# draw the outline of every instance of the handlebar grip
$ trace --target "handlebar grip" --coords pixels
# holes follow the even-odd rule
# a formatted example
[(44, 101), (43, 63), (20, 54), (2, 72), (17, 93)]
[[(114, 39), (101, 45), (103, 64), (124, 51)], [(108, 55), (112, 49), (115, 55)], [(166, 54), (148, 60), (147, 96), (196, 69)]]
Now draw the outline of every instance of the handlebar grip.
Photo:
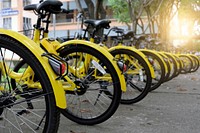
[(62, 8), (61, 14), (62, 13), (66, 13), (67, 15), (70, 11), (66, 9)]
[(115, 30), (119, 30), (124, 31), (124, 29), (114, 26), (112, 29)]

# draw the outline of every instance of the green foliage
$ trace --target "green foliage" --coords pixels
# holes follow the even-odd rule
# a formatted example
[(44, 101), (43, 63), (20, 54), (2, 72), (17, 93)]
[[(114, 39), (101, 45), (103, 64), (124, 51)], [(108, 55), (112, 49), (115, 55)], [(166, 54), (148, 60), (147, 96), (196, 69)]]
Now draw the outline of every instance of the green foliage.
[[(109, 5), (111, 6), (113, 10), (114, 18), (123, 23), (129, 23), (133, 24), (138, 21), (133, 22), (140, 17), (142, 17), (138, 15), (142, 12), (142, 16), (148, 16), (148, 19), (154, 20), (155, 27), (149, 27), (153, 29), (153, 28), (157, 27), (156, 31), (158, 31), (159, 35), (163, 41), (169, 41), (170, 37), (170, 24), (174, 17), (176, 17), (176, 16), (178, 12), (179, 17), (179, 21), (180, 25), (185, 23), (181, 23), (187, 20), (187, 25), (188, 31), (191, 35), (192, 34), (192, 30), (195, 22), (200, 19), (200, 0), (149, 0), (108, 0)], [(142, 20), (144, 25), (148, 23), (146, 20)], [(173, 28), (177, 28), (179, 27), (175, 27)], [(131, 26), (134, 27), (134, 25)]]
[(126, 1), (124, 0), (108, 0), (109, 4), (109, 6), (110, 4), (113, 10), (114, 18), (115, 18), (120, 22), (128, 23), (132, 21), (131, 20), (129, 16), (128, 5)]
[[(170, 14), (172, 10), (168, 10), (173, 7), (171, 6), (174, 4), (178, 5), (178, 9), (179, 17), (184, 18), (195, 19), (196, 21), (199, 17), (200, 19), (200, 0), (163, 0), (162, 4), (160, 7), (160, 13), (159, 11), (158, 14), (159, 16), (159, 12), (161, 16), (163, 12), (169, 15), (171, 15)], [(131, 22), (131, 20), (130, 11), (128, 7), (128, 3), (130, 3), (132, 10), (135, 10), (131, 13), (138, 16), (138, 12), (144, 1), (145, 0), (108, 0), (109, 6), (110, 4), (113, 10), (114, 16), (114, 17), (121, 22)], [(149, 6), (152, 13), (156, 11), (159, 6), (160, 0), (153, 0), (151, 4)], [(145, 15), (145, 12), (143, 12), (143, 15)], [(149, 0), (145, 1), (148, 2), (148, 1)]]
[[(110, 4), (113, 10), (114, 15), (114, 19), (115, 18), (121, 22), (128, 23), (132, 22), (131, 20), (135, 19), (134, 18), (134, 16), (138, 15), (139, 12), (142, 4), (143, 0), (108, 0), (109, 4), (109, 6)], [(129, 7), (130, 4), (130, 9)], [(131, 15), (132, 13), (132, 17)]]

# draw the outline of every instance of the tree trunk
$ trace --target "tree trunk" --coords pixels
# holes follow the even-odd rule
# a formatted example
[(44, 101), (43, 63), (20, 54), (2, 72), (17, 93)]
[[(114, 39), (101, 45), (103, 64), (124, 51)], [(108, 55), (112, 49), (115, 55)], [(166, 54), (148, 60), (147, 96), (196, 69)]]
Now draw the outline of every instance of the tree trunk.
[[(102, 19), (106, 18), (106, 12), (103, 6), (103, 0), (96, 0), (96, 2), (94, 5), (93, 0), (84, 0), (87, 6), (88, 10), (88, 18), (91, 19)], [(80, 1), (81, 0), (75, 0), (78, 10), (84, 13), (85, 19), (86, 17), (86, 15), (83, 9), (82, 8)], [(103, 29), (101, 29), (95, 33), (98, 34), (96, 35), (102, 36), (103, 32)], [(93, 27), (89, 27), (88, 31), (90, 34), (93, 30)]]
[(82, 6), (80, 2), (80, 0), (75, 0), (75, 1), (78, 11), (84, 13)]
[[(106, 12), (103, 6), (103, 0), (96, 0), (96, 6), (95, 15), (95, 19), (98, 19), (96, 20), (101, 19), (105, 19), (106, 17)], [(96, 33), (96, 35), (101, 36), (103, 35), (104, 29), (102, 28), (103, 29), (99, 29)]]
[(96, 0), (96, 6), (95, 15), (95, 19), (105, 19), (106, 17), (106, 12), (103, 6), (103, 0)]
[(95, 9), (94, 5), (92, 1), (93, 0), (85, 0), (85, 2), (88, 8), (88, 15), (90, 19), (94, 19), (95, 17), (95, 13), (94, 15)]

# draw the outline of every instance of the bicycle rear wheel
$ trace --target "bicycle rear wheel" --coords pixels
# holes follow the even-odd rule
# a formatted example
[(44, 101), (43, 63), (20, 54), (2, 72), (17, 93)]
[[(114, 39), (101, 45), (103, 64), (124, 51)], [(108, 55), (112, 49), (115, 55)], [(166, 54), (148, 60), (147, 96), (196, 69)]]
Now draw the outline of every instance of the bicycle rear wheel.
[(171, 72), (169, 71), (171, 71), (171, 67), (169, 58), (167, 56), (160, 52), (157, 53), (162, 57), (165, 62), (167, 67), (167, 71), (164, 78), (163, 83), (166, 82), (166, 81), (169, 77)]
[(199, 60), (197, 56), (193, 55), (188, 55), (192, 58), (193, 62), (193, 67), (190, 72), (194, 72), (198, 70), (199, 66)]
[(182, 62), (183, 66), (180, 73), (183, 74), (190, 73), (193, 67), (193, 63), (191, 58), (187, 55), (179, 55), (179, 57)]
[(177, 64), (177, 71), (175, 77), (177, 77), (180, 73), (181, 75), (181, 72), (183, 65), (180, 59), (177, 55), (174, 55), (175, 60), (176, 58)]
[[(87, 125), (92, 125), (102, 123), (108, 119), (114, 114), (118, 107), (120, 102), (121, 96), (121, 89), (118, 75), (117, 75), (116, 71), (111, 63), (101, 52), (94, 49), (90, 47), (83, 45), (71, 45), (65, 48), (60, 51), (58, 51), (61, 57), (65, 59), (71, 69), (69, 70), (68, 75), (75, 82), (77, 86), (82, 86), (73, 91), (66, 91), (66, 96), (68, 108), (64, 110), (62, 110), (62, 114), (71, 120), (77, 123)], [(74, 71), (73, 73), (72, 68)]]
[(148, 59), (151, 65), (153, 66), (155, 74), (155, 78), (152, 79), (152, 82), (151, 87), (149, 91), (152, 91), (156, 89), (164, 82), (165, 74), (166, 74), (165, 71), (166, 71), (163, 63), (159, 56), (158, 56), (155, 54), (151, 52), (146, 51), (142, 51)]
[(178, 65), (177, 67), (177, 62), (175, 58), (176, 57), (172, 57), (174, 56), (169, 53), (163, 53), (169, 58), (171, 69), (170, 70), (170, 74), (168, 78), (164, 80), (166, 81), (165, 82), (169, 81), (175, 77), (176, 77), (177, 73), (177, 69)]
[[(0, 118), (1, 116), (0, 125), (0, 132), (4, 133), (9, 132), (21, 132), (45, 132), (52, 133), (57, 132), (60, 118), (60, 114), (58, 108), (57, 110), (56, 105), (51, 84), (44, 69), (40, 63), (34, 55), (24, 46), (20, 43), (8, 37), (1, 35), (0, 38), (0, 55), (1, 59), (0, 64), (1, 69), (0, 78), (1, 87), (0, 88)], [(13, 70), (18, 63), (23, 61), (25, 65), (20, 68), (18, 72), (14, 72)], [(37, 80), (32, 80), (35, 76)], [(34, 85), (36, 87), (30, 87), (30, 85)], [(15, 74), (13, 77), (13, 72)], [(11, 80), (13, 81), (11, 84)]]
[(123, 73), (125, 77), (127, 90), (126, 92), (122, 94), (121, 101), (121, 103), (126, 104), (131, 104), (136, 103), (142, 100), (148, 94), (149, 90), (151, 87), (152, 80), (150, 70), (147, 64), (143, 58), (138, 54), (135, 52), (131, 50), (123, 49), (116, 49), (110, 52), (114, 56), (115, 60), (119, 62), (120, 61), (124, 63), (126, 65), (127, 69), (127, 70), (123, 72)]

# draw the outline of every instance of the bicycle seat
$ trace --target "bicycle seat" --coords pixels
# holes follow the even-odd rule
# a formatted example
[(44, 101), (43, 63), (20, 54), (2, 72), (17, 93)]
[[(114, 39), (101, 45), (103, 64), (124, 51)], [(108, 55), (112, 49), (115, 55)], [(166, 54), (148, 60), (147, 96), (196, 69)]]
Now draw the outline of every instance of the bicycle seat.
[(152, 38), (147, 38), (146, 41), (150, 43), (155, 43), (156, 39)]
[(160, 45), (163, 44), (159, 41), (156, 41), (155, 44), (156, 45)]
[(117, 33), (124, 34), (124, 29), (116, 27), (114, 27), (111, 29)]
[(132, 38), (134, 36), (134, 32), (129, 30), (129, 31), (124, 32), (124, 33), (123, 37), (126, 38)]
[(139, 40), (144, 40), (146, 36), (147, 35), (142, 34), (140, 35), (134, 35), (134, 39)]
[(98, 28), (96, 29), (101, 28), (109, 29), (110, 27), (110, 25), (108, 25), (112, 22), (111, 21), (107, 19), (97, 20), (91, 19), (87, 19), (89, 20), (85, 20), (84, 23), (90, 25), (94, 28)]
[(38, 4), (31, 4), (24, 7), (24, 10), (33, 10), (37, 12), (39, 15), (41, 12), (41, 10), (46, 10), (44, 11), (49, 12), (55, 14), (61, 13), (62, 11), (61, 6), (64, 4), (60, 1), (54, 0), (55, 1), (49, 0), (45, 1), (44, 1)]

